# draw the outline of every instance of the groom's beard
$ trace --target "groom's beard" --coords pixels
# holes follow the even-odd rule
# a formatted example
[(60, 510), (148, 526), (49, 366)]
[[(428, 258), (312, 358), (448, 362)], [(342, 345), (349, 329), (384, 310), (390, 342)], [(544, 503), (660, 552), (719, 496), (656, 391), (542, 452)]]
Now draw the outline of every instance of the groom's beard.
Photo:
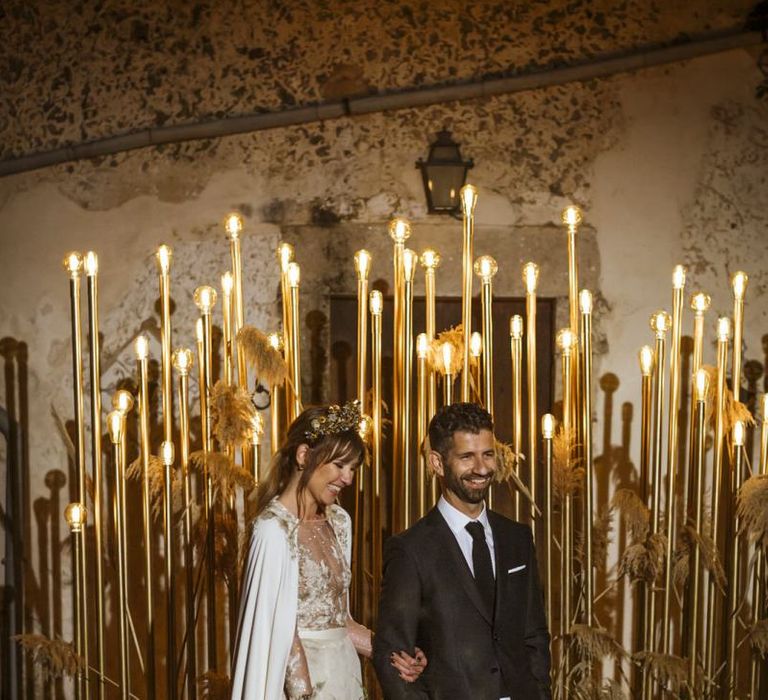
[(484, 500), (492, 482), (492, 474), (489, 475), (489, 479), (484, 487), (480, 488), (473, 487), (467, 480), (473, 476), (471, 472), (462, 477), (457, 476), (449, 466), (444, 473), (444, 485), (446, 489), (452, 492), (457, 496), (465, 503), (477, 504)]

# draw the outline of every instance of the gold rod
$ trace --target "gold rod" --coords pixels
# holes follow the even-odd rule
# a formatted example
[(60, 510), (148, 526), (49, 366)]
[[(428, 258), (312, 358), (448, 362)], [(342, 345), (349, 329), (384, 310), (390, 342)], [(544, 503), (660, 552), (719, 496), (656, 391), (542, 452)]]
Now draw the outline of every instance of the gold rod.
[(463, 222), (462, 306), (463, 358), (463, 366), (461, 380), (461, 402), (470, 402), (470, 351), (471, 319), (473, 287), (473, 252), (474, 230), (474, 212), (477, 201), (477, 189), (471, 185), (466, 185), (459, 191), (462, 204)]
[(234, 380), (233, 373), (233, 360), (232, 349), (233, 327), (232, 311), (233, 301), (232, 296), (233, 280), (233, 276), (230, 272), (226, 272), (221, 278), (222, 300), (222, 310), (223, 354), (224, 380), (227, 386), (231, 386)]
[[(294, 405), (292, 395), (293, 390), (290, 385), (293, 375), (293, 361), (291, 356), (292, 342), (292, 326), (290, 303), (290, 288), (288, 280), (288, 268), (294, 257), (294, 248), (289, 244), (284, 242), (278, 245), (277, 253), (280, 264), (281, 276), (282, 324), (282, 344), (289, 380), (284, 386), (284, 394), (285, 404), (283, 408), (289, 424), (293, 419)], [(282, 440), (278, 439), (272, 447), (273, 455), (277, 450)], [(278, 419), (281, 423), (281, 414), (278, 414)]]
[(547, 622), (550, 628), (553, 624), (553, 587), (554, 583), (553, 566), (553, 545), (554, 537), (552, 491), (553, 449), (553, 442), (555, 426), (555, 418), (550, 414), (545, 414), (542, 418), (542, 434), (544, 449), (544, 516), (546, 530), (544, 539), (546, 551), (545, 560), (546, 602), (546, 608)]
[[(65, 518), (70, 529), (74, 561), (79, 563), (73, 568), (74, 607), (73, 622), (74, 630), (75, 648), (78, 654), (82, 652), (83, 646), (83, 638), (87, 633), (87, 629), (83, 623), (83, 616), (86, 603), (84, 592), (84, 572), (79, 565), (81, 558), (81, 551), (83, 547), (83, 533), (82, 529), (85, 524), (85, 509), (82, 503), (73, 502), (68, 505), (65, 511)], [(85, 678), (88, 672), (88, 666), (77, 669), (74, 687), (76, 700), (82, 700), (89, 698), (88, 687)]]
[[(436, 332), (436, 270), (441, 260), (440, 256), (436, 251), (429, 249), (423, 252), (420, 259), (425, 271), (425, 331), (430, 344), (434, 340)], [(435, 413), (437, 408), (437, 377), (435, 371), (429, 366), (428, 374), (427, 425)]]
[[(765, 591), (766, 571), (766, 563), (763, 551), (759, 544), (755, 542), (755, 566), (753, 576), (752, 599), (752, 623), (753, 627), (757, 624), (763, 613)], [(763, 394), (762, 401), (762, 421), (759, 462), (754, 472), (768, 477), (768, 394)], [(750, 664), (750, 680), (751, 698), (759, 698), (761, 659), (758, 650), (752, 648)]]
[[(519, 457), (522, 449), (522, 345), (523, 323), (522, 318), (518, 315), (514, 315), (510, 320), (510, 340), (513, 416), (512, 432), (513, 438), (513, 450), (517, 457), (515, 463), (519, 478), (523, 478), (520, 473), (521, 461)], [(516, 521), (521, 519), (521, 493), (516, 489), (514, 500), (514, 513)], [(530, 511), (532, 516), (534, 510), (532, 507)]]
[(175, 642), (176, 622), (175, 610), (176, 606), (174, 579), (173, 506), (172, 488), (173, 482), (174, 444), (169, 441), (163, 441), (161, 448), (162, 459), (164, 466), (164, 522), (166, 599), (166, 697), (170, 700), (176, 700), (176, 646)]
[(742, 365), (743, 312), (744, 308), (744, 296), (748, 282), (748, 276), (743, 272), (735, 272), (732, 278), (732, 287), (734, 296), (733, 329), (732, 388), (734, 399), (740, 402), (740, 396)]
[(403, 314), (402, 318), (403, 346), (403, 371), (402, 418), (401, 434), (402, 444), (401, 452), (402, 457), (403, 497), (402, 525), (404, 529), (410, 527), (412, 520), (413, 503), (412, 444), (412, 408), (414, 343), (413, 334), (413, 285), (418, 257), (414, 251), (408, 249), (403, 252)]
[(382, 533), (381, 473), (382, 465), (381, 451), (382, 447), (382, 417), (381, 413), (382, 393), (381, 371), (382, 355), (382, 333), (381, 318), (383, 302), (382, 295), (379, 291), (372, 291), (370, 295), (372, 362), (372, 412), (373, 432), (372, 455), (373, 484), (372, 497), (372, 547), (373, 577), (372, 594), (373, 621), (377, 619), (380, 583), (382, 574), (382, 553), (381, 549)]
[[(562, 585), (561, 592), (563, 603), (563, 614), (561, 622), (561, 632), (564, 638), (569, 634), (572, 616), (572, 496), (566, 492), (564, 500), (562, 548)], [(571, 422), (572, 412), (572, 366), (571, 359), (573, 336), (568, 341), (561, 343), (562, 355), (563, 416), (563, 428), (570, 451), (572, 447), (572, 426)], [(563, 649), (563, 668), (564, 678), (568, 678), (570, 671), (570, 655), (567, 646)], [(565, 686), (565, 697), (569, 691)]]
[(293, 392), (291, 419), (292, 421), (302, 412), (301, 381), (300, 329), (299, 295), (300, 269), (298, 263), (290, 263), (288, 276), (290, 299), (291, 345), (291, 361)]
[[(539, 268), (535, 263), (530, 262), (523, 265), (523, 279), (526, 289), (526, 362), (528, 389), (528, 399), (527, 403), (528, 417), (528, 451), (529, 487), (534, 503), (538, 502), (537, 475), (537, 433), (538, 423), (537, 390), (537, 358), (536, 335), (537, 297), (536, 291), (538, 282)], [(534, 534), (542, 535), (536, 532), (536, 523), (535, 508), (531, 507), (530, 512), (531, 521), (534, 527)]]
[(579, 297), (581, 316), (581, 364), (583, 375), (582, 398), (582, 436), (583, 466), (585, 470), (584, 544), (585, 554), (585, 623), (591, 626), (593, 619), (593, 604), (595, 593), (592, 531), (594, 519), (594, 481), (592, 457), (592, 295), (588, 290), (582, 290)]
[(427, 482), (426, 463), (424, 449), (426, 439), (428, 403), (429, 397), (427, 358), (429, 346), (428, 334), (422, 333), (417, 338), (417, 482), (417, 514), (420, 519), (427, 513)]

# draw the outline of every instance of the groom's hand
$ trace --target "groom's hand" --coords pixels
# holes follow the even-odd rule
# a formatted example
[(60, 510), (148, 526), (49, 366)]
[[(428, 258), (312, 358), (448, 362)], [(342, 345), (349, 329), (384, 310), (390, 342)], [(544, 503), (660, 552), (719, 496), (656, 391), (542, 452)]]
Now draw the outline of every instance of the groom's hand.
[(392, 666), (397, 670), (401, 678), (406, 682), (411, 683), (417, 680), (426, 667), (428, 662), (426, 657), (420, 648), (415, 647), (415, 655), (411, 656), (404, 651), (391, 654), (390, 658)]

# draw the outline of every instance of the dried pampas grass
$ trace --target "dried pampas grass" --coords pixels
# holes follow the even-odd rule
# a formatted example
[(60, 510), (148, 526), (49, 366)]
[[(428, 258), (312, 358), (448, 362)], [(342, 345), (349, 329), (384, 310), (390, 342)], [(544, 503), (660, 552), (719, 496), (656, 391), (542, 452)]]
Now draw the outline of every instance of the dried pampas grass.
[(19, 643), (23, 650), (41, 670), (44, 680), (52, 680), (66, 676), (73, 676), (80, 671), (85, 670), (85, 660), (76, 653), (73, 643), (47, 637), (39, 634), (21, 634), (10, 637)]
[(612, 507), (618, 511), (625, 522), (629, 533), (629, 538), (634, 542), (644, 540), (648, 534), (650, 518), (650, 511), (642, 501), (635, 491), (628, 489), (618, 489), (614, 495), (612, 501)]
[(515, 453), (510, 445), (496, 439), (495, 442), (496, 464), (496, 471), (494, 475), (495, 481), (500, 482), (506, 481), (513, 474), (518, 474), (520, 463), (524, 458), (522, 455)]
[(231, 593), (236, 593), (233, 589), (239, 579), (240, 569), (242, 557), (241, 556), (242, 542), (236, 517), (230, 513), (215, 513), (215, 568), (222, 576)]
[(739, 490), (737, 498), (738, 514), (742, 521), (743, 527), (749, 535), (750, 539), (754, 541), (764, 549), (768, 549), (768, 475), (761, 474), (752, 476), (744, 482)]
[(198, 686), (201, 698), (205, 700), (229, 700), (231, 692), (231, 683), (229, 675), (208, 670), (198, 678)]
[[(155, 520), (161, 520), (164, 512), (165, 478), (165, 466), (161, 458), (155, 455), (149, 455), (148, 466), (148, 473), (149, 495), (152, 515)], [(175, 468), (171, 468), (172, 484), (171, 482), (172, 510), (174, 514), (180, 510), (182, 503), (182, 482)], [(143, 474), (142, 459), (140, 455), (128, 468), (125, 473), (126, 479), (137, 481), (142, 480)]]
[(235, 464), (232, 458), (225, 453), (217, 452), (211, 452), (206, 455), (203, 451), (197, 451), (190, 454), (190, 464), (202, 473), (207, 469), (211, 479), (214, 500), (228, 506), (230, 500), (235, 494), (237, 488), (241, 488), (246, 495), (256, 486), (256, 482), (249, 471)]
[(213, 387), (210, 397), (210, 404), (211, 420), (214, 434), (220, 445), (231, 447), (238, 447), (250, 440), (252, 429), (252, 422), (256, 413), (256, 409), (247, 390), (241, 386), (228, 386), (224, 381), (220, 380)]
[(632, 581), (642, 580), (650, 584), (656, 580), (661, 570), (667, 540), (665, 535), (658, 533), (649, 536), (644, 540), (626, 547), (620, 559), (618, 572), (619, 577), (626, 576)]
[(756, 622), (749, 631), (748, 638), (751, 645), (754, 649), (758, 651), (761, 656), (766, 657), (768, 656), (768, 619), (761, 619)]
[(675, 584), (679, 587), (684, 586), (689, 576), (691, 558), (695, 548), (699, 549), (701, 563), (710, 573), (717, 587), (724, 593), (726, 580), (724, 568), (720, 560), (716, 545), (709, 535), (699, 533), (690, 522), (680, 531), (680, 545), (675, 554), (675, 561), (673, 569)]
[(445, 343), (449, 343), (452, 347), (452, 356), (451, 360), (450, 373), (455, 376), (460, 372), (463, 366), (464, 351), (463, 336), (463, 329), (461, 323), (442, 332), (431, 342), (428, 357), (428, 361), (430, 368), (440, 376), (444, 375), (445, 369), (443, 358), (442, 347)]
[(571, 641), (579, 655), (586, 661), (591, 664), (607, 658), (620, 659), (627, 654), (621, 645), (603, 628), (580, 624), (573, 624), (570, 629), (569, 634)]
[(579, 461), (574, 455), (577, 446), (574, 441), (575, 433), (573, 429), (567, 431), (561, 425), (553, 437), (553, 487), (555, 498), (562, 502), (566, 496), (573, 495), (582, 488), (585, 472), (583, 468), (579, 466)]
[(627, 700), (628, 697), (623, 690), (620, 683), (612, 679), (603, 680), (602, 682), (597, 681), (590, 677), (588, 668), (582, 668), (583, 672), (579, 680), (571, 689), (570, 696), (575, 700)]
[(658, 682), (662, 686), (673, 693), (679, 694), (687, 687), (688, 669), (688, 660), (677, 656), (646, 651), (642, 651), (632, 655), (632, 660), (653, 676)]
[(286, 379), (287, 373), (286, 363), (281, 353), (273, 348), (265, 334), (252, 326), (243, 326), (237, 334), (237, 347), (242, 352), (247, 363), (254, 368), (257, 377), (265, 382), (271, 387), (282, 385)]

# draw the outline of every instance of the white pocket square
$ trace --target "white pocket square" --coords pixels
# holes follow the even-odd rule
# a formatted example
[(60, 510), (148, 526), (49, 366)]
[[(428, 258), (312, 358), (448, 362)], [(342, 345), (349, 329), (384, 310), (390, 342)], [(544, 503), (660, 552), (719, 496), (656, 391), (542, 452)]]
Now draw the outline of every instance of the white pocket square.
[(508, 574), (510, 574), (518, 572), (523, 570), (527, 567), (525, 566), (527, 565), (523, 564), (512, 568), (508, 570)]

